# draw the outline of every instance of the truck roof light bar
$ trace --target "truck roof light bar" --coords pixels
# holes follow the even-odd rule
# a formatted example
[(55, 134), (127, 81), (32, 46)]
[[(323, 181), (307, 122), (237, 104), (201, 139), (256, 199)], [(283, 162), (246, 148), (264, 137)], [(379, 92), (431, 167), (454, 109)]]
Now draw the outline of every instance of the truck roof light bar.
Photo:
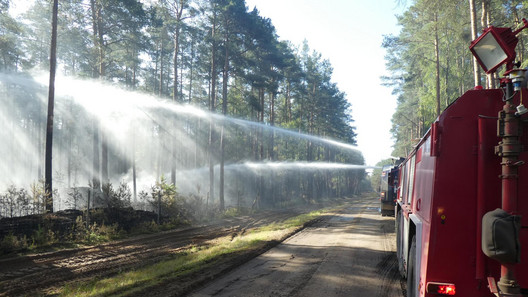
[(428, 282), (427, 285), (427, 293), (439, 295), (454, 296), (456, 291), (455, 284), (447, 283)]

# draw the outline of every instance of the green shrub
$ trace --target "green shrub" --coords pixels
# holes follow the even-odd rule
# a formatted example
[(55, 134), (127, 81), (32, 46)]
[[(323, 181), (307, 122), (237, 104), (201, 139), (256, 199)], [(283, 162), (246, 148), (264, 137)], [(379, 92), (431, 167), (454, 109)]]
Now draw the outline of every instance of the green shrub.
[(149, 222), (144, 222), (138, 225), (138, 227), (134, 229), (134, 234), (144, 234), (155, 233), (160, 231), (160, 225), (159, 225), (153, 220)]
[(39, 225), (37, 230), (35, 230), (31, 238), (32, 243), (31, 245), (32, 247), (43, 246), (48, 246), (53, 244), (57, 242), (57, 238), (54, 232), (49, 228)]
[(24, 250), (28, 248), (28, 241), (26, 236), (24, 235), (21, 239), (16, 236), (12, 234), (7, 234), (0, 242), (0, 254), (6, 254), (17, 251), (22, 250)]
[(82, 216), (78, 216), (76, 219), (74, 228), (71, 236), (72, 240), (77, 241), (84, 241), (88, 238), (89, 231), (86, 225), (86, 221), (84, 220)]

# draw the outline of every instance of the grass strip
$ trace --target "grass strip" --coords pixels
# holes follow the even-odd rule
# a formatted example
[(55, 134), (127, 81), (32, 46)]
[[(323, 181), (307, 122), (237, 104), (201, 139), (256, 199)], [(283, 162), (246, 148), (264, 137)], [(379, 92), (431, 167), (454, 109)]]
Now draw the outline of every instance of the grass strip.
[(231, 256), (235, 256), (243, 252), (260, 249), (270, 242), (283, 240), (290, 234), (301, 228), (307, 223), (321, 216), (326, 211), (319, 210), (293, 217), (281, 222), (274, 223), (251, 230), (245, 234), (234, 237), (228, 236), (212, 240), (201, 246), (194, 246), (169, 256), (167, 260), (115, 275), (107, 278), (95, 279), (88, 282), (68, 284), (52, 294), (62, 296), (124, 296), (150, 288), (173, 279), (181, 278), (213, 266), (219, 261)]

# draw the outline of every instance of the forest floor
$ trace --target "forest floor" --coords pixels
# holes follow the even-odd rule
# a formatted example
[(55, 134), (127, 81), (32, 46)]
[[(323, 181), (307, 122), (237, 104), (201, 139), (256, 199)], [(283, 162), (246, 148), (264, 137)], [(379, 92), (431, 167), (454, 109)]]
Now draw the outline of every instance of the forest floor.
[[(313, 207), (301, 208), (278, 211), (265, 211), (253, 215), (220, 220), (208, 225), (194, 226), (148, 235), (144, 235), (100, 245), (43, 253), (9, 257), (0, 260), (0, 296), (37, 296), (56, 295), (67, 285), (89, 283), (96, 279), (100, 280), (167, 260), (176, 253), (189, 251), (194, 247), (206, 244), (218, 238), (227, 237), (233, 238), (239, 234), (248, 233), (257, 228), (285, 221), (300, 214), (312, 211)], [(194, 271), (159, 282), (153, 287), (134, 291), (118, 290), (104, 294), (108, 296), (121, 295), (148, 296), (181, 296), (189, 293), (228, 273), (237, 267), (262, 254), (303, 228), (299, 228), (286, 232), (281, 238), (242, 252), (233, 253), (216, 260), (213, 265), (207, 265)], [(391, 232), (389, 220), (383, 220), (380, 235), (383, 241), (384, 250), (376, 255), (375, 264), (383, 266), (380, 271), (383, 277), (382, 283), (387, 283), (391, 291), (399, 291), (393, 287), (400, 282), (395, 273), (394, 254), (389, 245), (387, 234)], [(334, 210), (332, 214), (326, 214), (304, 225), (303, 227), (316, 226), (326, 226), (339, 213), (343, 213), (356, 202), (350, 200)]]

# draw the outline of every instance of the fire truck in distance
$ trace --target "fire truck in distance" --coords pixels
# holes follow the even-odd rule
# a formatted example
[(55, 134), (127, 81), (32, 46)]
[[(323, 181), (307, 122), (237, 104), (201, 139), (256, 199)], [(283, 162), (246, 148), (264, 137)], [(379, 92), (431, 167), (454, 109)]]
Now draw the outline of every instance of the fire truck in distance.
[(405, 158), (401, 158), (392, 165), (386, 165), (382, 167), (380, 182), (380, 211), (382, 216), (393, 216), (396, 202), (396, 198), (399, 174), (399, 166), (404, 159)]
[(487, 297), (500, 296), (528, 297), (528, 163), (528, 111), (523, 104), (523, 98), (528, 103), (528, 89), (522, 85), (526, 69), (516, 69), (513, 62), (515, 57), (514, 49), (517, 42), (516, 34), (528, 26), (528, 22), (523, 19), (524, 27), (514, 32), (508, 28), (487, 28), (479, 38), (472, 42), (471, 50), (487, 73), (494, 72), (501, 64), (506, 64), (506, 70), (499, 89), (477, 89), (468, 91), (444, 110), (412, 152), (400, 166), (400, 174), (395, 211), (395, 223), (397, 254), (400, 274), (407, 279), (407, 297), (436, 296)]

